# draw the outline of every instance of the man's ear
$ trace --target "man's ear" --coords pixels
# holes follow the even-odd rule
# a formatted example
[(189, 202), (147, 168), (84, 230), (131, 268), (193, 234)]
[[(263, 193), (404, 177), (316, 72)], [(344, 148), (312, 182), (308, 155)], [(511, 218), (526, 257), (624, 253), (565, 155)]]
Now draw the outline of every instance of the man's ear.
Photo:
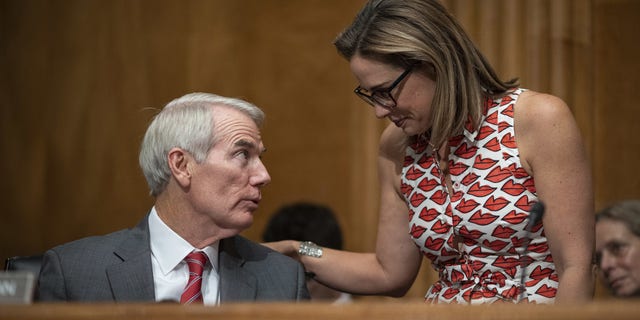
[(167, 158), (169, 167), (173, 177), (180, 186), (184, 188), (189, 186), (191, 181), (192, 173), (192, 167), (195, 162), (195, 160), (189, 153), (182, 149), (177, 147), (171, 149), (168, 153)]

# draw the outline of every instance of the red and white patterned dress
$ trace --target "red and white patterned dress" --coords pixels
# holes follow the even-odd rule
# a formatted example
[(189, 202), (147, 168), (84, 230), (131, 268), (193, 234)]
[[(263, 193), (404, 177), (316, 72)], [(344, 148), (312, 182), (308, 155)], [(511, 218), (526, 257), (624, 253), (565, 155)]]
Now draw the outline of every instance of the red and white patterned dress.
[[(513, 114), (516, 101), (523, 89), (516, 89), (504, 97), (487, 102), (480, 128), (472, 132), (467, 127), (462, 134), (449, 140), (450, 153), (448, 163), (453, 194), (449, 194), (438, 163), (428, 142), (418, 138), (407, 148), (402, 175), (402, 192), (409, 206), (410, 234), (424, 255), (432, 261), (432, 265), (439, 275), (439, 280), (431, 286), (424, 299), (429, 302), (478, 304), (504, 301), (517, 302), (521, 300), (538, 303), (553, 303), (557, 289), (558, 278), (541, 221), (535, 226), (530, 234), (525, 229), (531, 207), (537, 200), (533, 177), (528, 174), (521, 165), (515, 139)], [(522, 293), (521, 283), (526, 283), (526, 293)]]

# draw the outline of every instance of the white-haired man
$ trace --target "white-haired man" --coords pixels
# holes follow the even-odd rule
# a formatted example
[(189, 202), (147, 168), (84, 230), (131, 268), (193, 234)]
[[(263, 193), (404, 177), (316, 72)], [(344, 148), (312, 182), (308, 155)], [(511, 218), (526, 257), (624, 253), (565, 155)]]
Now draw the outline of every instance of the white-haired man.
[(261, 190), (271, 179), (261, 160), (265, 148), (260, 135), (264, 114), (259, 108), (245, 101), (204, 93), (191, 93), (172, 101), (154, 118), (145, 135), (140, 152), (140, 164), (155, 200), (155, 205), (136, 227), (102, 236), (85, 238), (46, 251), (40, 276), (37, 300), (42, 301), (171, 301), (212, 305), (233, 301), (295, 301), (309, 298), (302, 266), (296, 261), (237, 235), (252, 225), (253, 215), (261, 199)]

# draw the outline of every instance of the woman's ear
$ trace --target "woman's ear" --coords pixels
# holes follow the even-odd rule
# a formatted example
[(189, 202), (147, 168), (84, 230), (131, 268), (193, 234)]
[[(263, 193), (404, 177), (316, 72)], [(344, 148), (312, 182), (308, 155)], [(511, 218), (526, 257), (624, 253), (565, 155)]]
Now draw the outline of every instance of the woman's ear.
[(180, 148), (172, 148), (168, 153), (167, 158), (169, 167), (172, 175), (176, 181), (180, 186), (184, 188), (188, 187), (191, 181), (192, 174), (191, 170), (193, 164), (190, 162), (195, 162), (193, 158), (189, 153), (184, 150)]

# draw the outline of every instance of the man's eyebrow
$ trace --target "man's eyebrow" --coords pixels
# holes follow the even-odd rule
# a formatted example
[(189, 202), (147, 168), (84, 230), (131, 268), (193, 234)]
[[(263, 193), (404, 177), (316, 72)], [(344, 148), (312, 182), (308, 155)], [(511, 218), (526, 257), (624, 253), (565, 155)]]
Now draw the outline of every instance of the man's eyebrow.
[(256, 145), (252, 142), (248, 140), (242, 139), (240, 139), (234, 143), (234, 146), (238, 147), (255, 148), (256, 148)]
[[(242, 147), (250, 149), (258, 149), (258, 146), (253, 142), (245, 139), (241, 139), (237, 141), (234, 144), (235, 147)], [(263, 147), (261, 150), (257, 150), (261, 153), (262, 153), (266, 152), (266, 148)]]

